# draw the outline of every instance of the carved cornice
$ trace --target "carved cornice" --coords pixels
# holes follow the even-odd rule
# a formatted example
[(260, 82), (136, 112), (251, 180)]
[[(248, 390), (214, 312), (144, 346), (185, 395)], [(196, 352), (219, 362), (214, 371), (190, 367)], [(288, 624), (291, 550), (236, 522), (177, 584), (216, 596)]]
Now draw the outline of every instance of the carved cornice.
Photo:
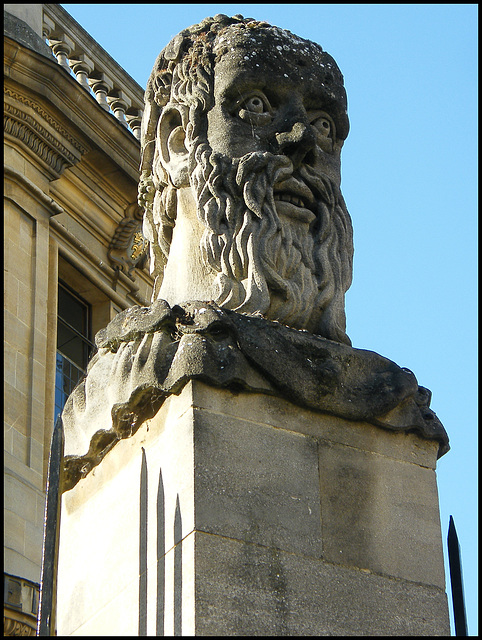
[[(53, 56), (49, 59), (23, 46), (7, 36), (4, 41), (4, 74), (8, 88), (20, 96), (19, 98), (7, 94), (4, 100), (31, 116), (66, 147), (69, 152), (80, 159), (85, 151), (89, 151), (94, 148), (104, 154), (124, 172), (131, 182), (138, 183), (139, 141), (114, 117), (102, 109), (91, 94), (59, 65)], [(42, 162), (53, 175), (54, 180), (59, 177), (48, 165)]]
[(4, 92), (6, 96), (31, 108), (49, 124), (54, 130), (58, 132), (60, 136), (69, 142), (74, 148), (78, 150), (81, 155), (87, 152), (89, 150), (75, 138), (63, 127), (36, 101), (30, 98), (9, 87), (5, 87)]
[[(5, 88), (4, 121), (4, 133), (15, 138), (21, 142), (39, 159), (53, 171), (53, 179), (58, 178), (67, 167), (73, 166), (87, 149), (58, 123), (39, 103), (10, 88)], [(51, 127), (51, 132), (45, 127)], [(31, 109), (31, 113), (26, 112)]]
[(4, 133), (13, 136), (25, 144), (35, 155), (46, 163), (56, 174), (60, 175), (64, 169), (74, 164), (74, 158), (68, 154), (62, 154), (56, 149), (49, 145), (44, 138), (48, 135), (46, 131), (41, 129), (30, 117), (17, 110), (8, 108), (4, 118)]

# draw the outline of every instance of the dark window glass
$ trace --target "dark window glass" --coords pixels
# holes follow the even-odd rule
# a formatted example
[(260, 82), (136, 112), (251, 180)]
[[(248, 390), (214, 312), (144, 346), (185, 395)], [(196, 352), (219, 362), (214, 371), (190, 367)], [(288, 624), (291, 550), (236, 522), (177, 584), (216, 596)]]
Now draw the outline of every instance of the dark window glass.
[(60, 318), (84, 336), (88, 337), (89, 305), (60, 285), (58, 292), (58, 314)]
[(90, 306), (64, 284), (59, 282), (58, 301), (57, 346), (55, 392), (55, 421), (63, 408), (67, 398), (84, 375), (93, 346), (90, 340)]

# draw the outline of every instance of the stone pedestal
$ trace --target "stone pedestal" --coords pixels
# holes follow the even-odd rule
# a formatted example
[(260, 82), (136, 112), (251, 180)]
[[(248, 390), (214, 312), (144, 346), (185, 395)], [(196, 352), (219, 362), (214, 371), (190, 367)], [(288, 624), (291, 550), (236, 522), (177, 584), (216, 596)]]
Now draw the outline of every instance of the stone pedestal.
[(352, 422), (300, 408), (280, 398), (248, 392), (235, 393), (191, 380), (178, 395), (169, 396), (155, 416), (143, 424), (133, 436), (117, 443), (98, 466), (62, 497), (56, 629), (61, 635), (450, 635), (435, 471), (438, 443), (411, 433), (391, 432), (366, 423)]

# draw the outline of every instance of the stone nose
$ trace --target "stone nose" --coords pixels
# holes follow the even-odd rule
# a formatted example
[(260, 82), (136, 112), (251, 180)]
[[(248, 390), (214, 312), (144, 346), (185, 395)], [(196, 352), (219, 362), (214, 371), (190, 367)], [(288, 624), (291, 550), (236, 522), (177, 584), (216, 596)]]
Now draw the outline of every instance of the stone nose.
[(314, 134), (310, 126), (300, 121), (296, 121), (291, 127), (289, 131), (280, 132), (275, 135), (278, 145), (278, 151), (289, 157), (295, 167), (299, 166), (305, 158), (308, 153), (315, 147), (316, 141)]

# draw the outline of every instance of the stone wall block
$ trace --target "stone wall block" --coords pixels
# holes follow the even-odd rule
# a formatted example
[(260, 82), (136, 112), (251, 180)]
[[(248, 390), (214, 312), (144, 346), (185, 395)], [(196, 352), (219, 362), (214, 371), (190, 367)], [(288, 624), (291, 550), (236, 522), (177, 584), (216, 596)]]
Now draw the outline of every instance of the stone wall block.
[(4, 385), (8, 385), (8, 387), (3, 386), (5, 391), (16, 386), (16, 355), (18, 352), (10, 345), (4, 342)]
[(19, 297), (18, 292), (18, 288), (19, 282), (15, 275), (8, 270), (6, 270), (4, 276), (4, 309), (8, 310), (11, 314), (15, 316), (17, 314)]
[(20, 555), (24, 555), (25, 545), (25, 520), (12, 510), (11, 510), (6, 507), (4, 509), (4, 547), (13, 551)]
[[(41, 475), (43, 471), (43, 443), (39, 441), (32, 435), (29, 439), (29, 467)], [(40, 419), (36, 420), (34, 417), (33, 423), (36, 428), (31, 430), (34, 431), (39, 435), (41, 435), (42, 425), (42, 420)], [(39, 410), (37, 414), (41, 417), (44, 415), (44, 406), (43, 404), (39, 406)]]
[(43, 534), (43, 519), (36, 522), (26, 522), (25, 529), (25, 557), (30, 560), (39, 567), (41, 566), (42, 556)]
[(26, 355), (18, 351), (15, 354), (15, 385), (18, 390), (23, 393), (27, 395), (30, 381), (30, 370), (28, 358)]
[(23, 353), (27, 353), (31, 345), (31, 329), (22, 322), (20, 321), (6, 310), (5, 311), (5, 330), (4, 337), (6, 342), (15, 349)]
[[(106, 613), (98, 615), (124, 592), (139, 573), (138, 547), (139, 533), (139, 487), (131, 480), (139, 475), (139, 459), (134, 464), (122, 469), (122, 473), (115, 478), (118, 490), (122, 492), (122, 501), (115, 502), (109, 483), (97, 484), (95, 471), (84, 481), (80, 482), (76, 494), (63, 494), (63, 528), (60, 543), (60, 559), (58, 592), (59, 608), (57, 626), (60, 634), (83, 634), (80, 627), (99, 615), (96, 634), (101, 634)], [(129, 607), (123, 613), (121, 608), (107, 618), (111, 627), (115, 619), (122, 617), (124, 624)]]
[(219, 390), (211, 387), (197, 380), (192, 386), (194, 406), (223, 415), (234, 416), (242, 419), (274, 426), (285, 425), (289, 430), (332, 442), (339, 443), (421, 465), (435, 469), (439, 443), (421, 439), (416, 433), (397, 433), (377, 427), (367, 423), (355, 423), (327, 414), (321, 414), (293, 404), (287, 400), (274, 396), (256, 393), (235, 393), (228, 390)]
[[(182, 516), (180, 535), (184, 539), (194, 528), (192, 429), (192, 414), (189, 408), (189, 398), (182, 395), (166, 401), (154, 419), (143, 424), (134, 436), (119, 442), (97, 467), (72, 489), (63, 495), (58, 594), (59, 601), (58, 634), (89, 634), (95, 629), (95, 635), (103, 633), (97, 629), (107, 629), (106, 619), (123, 621), (110, 627), (110, 633), (138, 635), (139, 592), (154, 588), (150, 582), (143, 587), (140, 583), (141, 563), (155, 586), (158, 555), (157, 537), (162, 536), (163, 556), (175, 547), (174, 518), (178, 502)], [(145, 479), (140, 481), (145, 468)]]
[(24, 436), (26, 435), (27, 411), (27, 399), (26, 395), (5, 381), (4, 386), (5, 397), (4, 410), (4, 419), (10, 430), (18, 432)]
[(320, 461), (324, 554), (326, 560), (338, 564), (367, 570), (377, 573), (435, 585), (443, 589), (445, 584), (435, 471), (417, 465), (357, 449), (331, 443), (323, 443), (320, 447)]
[(322, 551), (317, 446), (312, 438), (272, 427), (195, 409), (194, 420), (196, 530), (212, 533), (318, 557)]
[[(116, 590), (114, 597), (110, 600), (90, 618), (73, 631), (71, 635), (84, 637), (89, 636), (113, 636), (117, 637), (137, 635), (138, 621), (137, 607), (133, 605), (138, 603), (138, 581), (136, 578), (118, 592)], [(80, 591), (79, 598), (81, 603), (85, 601), (86, 596), (85, 591)], [(87, 589), (87, 585), (83, 585), (83, 589)]]
[[(28, 457), (27, 447), (28, 443), (27, 437), (25, 435), (15, 428), (11, 428), (12, 434), (12, 454), (17, 461), (25, 465)], [(26, 421), (26, 413), (19, 412), (20, 414), (20, 418), (22, 419), (21, 424), (25, 425)]]
[(5, 485), (5, 508), (10, 510), (15, 513), (26, 521), (35, 523), (37, 514), (36, 505), (36, 495), (31, 491), (30, 487), (12, 475), (6, 474), (4, 479)]
[(221, 628), (224, 635), (347, 635), (387, 636), (420, 635), (450, 635), (446, 596), (442, 590), (400, 580), (392, 579), (338, 566), (308, 557), (196, 532), (196, 635), (219, 635)]

